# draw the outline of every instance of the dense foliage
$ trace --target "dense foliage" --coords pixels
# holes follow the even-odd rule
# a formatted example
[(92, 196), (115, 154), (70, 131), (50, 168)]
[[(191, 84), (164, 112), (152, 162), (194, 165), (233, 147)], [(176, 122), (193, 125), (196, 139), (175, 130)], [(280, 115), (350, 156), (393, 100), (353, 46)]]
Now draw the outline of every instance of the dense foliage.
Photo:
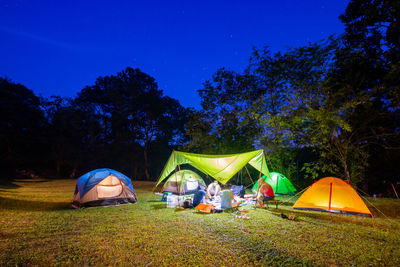
[(345, 23), (346, 31), (342, 36), (333, 36), (326, 40), (302, 47), (293, 48), (283, 52), (271, 53), (267, 47), (254, 50), (247, 69), (242, 73), (236, 73), (225, 68), (218, 70), (199, 92), (202, 99), (202, 110), (196, 113), (188, 126), (188, 133), (193, 139), (186, 147), (202, 151), (218, 153), (233, 152), (247, 148), (241, 144), (263, 147), (270, 157), (269, 163), (272, 170), (284, 173), (300, 182), (328, 176), (340, 176), (364, 187), (395, 179), (399, 177), (400, 124), (399, 91), (400, 65), (400, 45), (397, 32), (400, 8), (395, 1), (374, 1), (351, 1), (341, 19)]

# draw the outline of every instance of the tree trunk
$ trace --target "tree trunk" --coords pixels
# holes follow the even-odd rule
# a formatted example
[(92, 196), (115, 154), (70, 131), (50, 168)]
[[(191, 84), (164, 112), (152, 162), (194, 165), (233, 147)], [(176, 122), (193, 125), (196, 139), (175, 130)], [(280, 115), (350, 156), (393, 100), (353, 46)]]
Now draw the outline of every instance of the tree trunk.
[(77, 169), (78, 168), (74, 167), (70, 175), (70, 178), (75, 178)]

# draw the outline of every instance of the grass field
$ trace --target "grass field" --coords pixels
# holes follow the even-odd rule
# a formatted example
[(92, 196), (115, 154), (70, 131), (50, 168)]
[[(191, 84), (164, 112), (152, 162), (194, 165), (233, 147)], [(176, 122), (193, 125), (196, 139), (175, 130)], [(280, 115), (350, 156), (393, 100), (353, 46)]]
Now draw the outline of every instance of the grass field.
[(111, 207), (74, 210), (70, 208), (75, 184), (75, 180), (37, 180), (20, 180), (6, 186), (0, 186), (0, 266), (47, 265), (94, 265), (98, 266), (131, 265), (145, 266), (176, 265), (256, 266), (261, 265), (315, 265), (400, 266), (400, 201), (391, 199), (369, 200), (381, 211), (386, 214), (387, 218), (375, 210), (371, 209), (377, 217), (373, 219), (360, 217), (316, 212), (296, 211), (296, 220), (290, 220), (279, 218), (281, 213), (289, 215), (291, 203), (267, 209), (252, 209), (247, 213), (249, 220), (237, 219), (232, 211), (219, 214), (200, 214), (192, 210), (167, 209), (165, 202), (160, 202), (160, 197), (151, 193), (153, 183), (137, 182), (132, 183), (139, 197), (138, 203)]

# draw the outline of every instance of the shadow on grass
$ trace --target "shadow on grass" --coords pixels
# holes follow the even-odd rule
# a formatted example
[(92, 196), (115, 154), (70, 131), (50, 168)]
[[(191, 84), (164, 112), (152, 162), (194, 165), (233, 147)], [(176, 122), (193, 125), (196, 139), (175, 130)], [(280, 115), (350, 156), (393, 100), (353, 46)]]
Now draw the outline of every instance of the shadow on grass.
[(1, 231), (0, 232), (0, 240), (3, 239), (3, 240), (7, 238), (11, 238), (15, 236), (15, 234), (8, 233)]
[[(369, 226), (373, 223), (372, 218), (365, 217), (352, 215), (342, 214), (334, 214), (326, 212), (293, 210), (291, 211), (286, 209), (264, 208), (268, 213), (277, 217), (281, 217), (281, 213), (289, 217), (290, 213), (295, 215), (295, 219), (291, 221), (310, 223), (310, 224), (319, 225), (328, 228), (336, 228), (332, 225), (323, 222), (331, 222), (335, 224), (339, 223), (340, 224), (345, 224), (362, 225)], [(306, 218), (313, 220), (311, 221), (304, 218)], [(289, 219), (287, 218), (281, 218), (284, 219)]]
[(23, 200), (8, 198), (0, 197), (0, 207), (3, 209), (9, 210), (30, 211), (51, 211), (71, 209), (71, 203), (67, 202), (51, 202), (39, 201)]
[(15, 182), (26, 183), (40, 183), (49, 182), (53, 180), (42, 178), (31, 178), (33, 179), (27, 178), (19, 178), (14, 180)]
[(1, 179), (0, 182), (0, 189), (15, 189), (20, 187), (22, 187), (14, 183), (16, 182), (15, 179)]
[(207, 216), (212, 214), (216, 214), (214, 213), (209, 213), (197, 211), (198, 212), (193, 212), (193, 214), (201, 216)]
[[(167, 209), (166, 204), (167, 203), (163, 203), (159, 204), (155, 204), (151, 205), (152, 209), (154, 210)], [(187, 210), (191, 210), (189, 209), (184, 209), (178, 208), (172, 209), (174, 208), (167, 208), (174, 211), (175, 212), (179, 212)]]
[[(290, 207), (294, 205), (294, 203), (290, 202), (279, 202), (278, 206), (290, 206)], [(273, 205), (272, 203), (271, 205)]]
[[(263, 208), (267, 211), (272, 215), (278, 217), (279, 217), (284, 220), (289, 220), (297, 222), (303, 221), (305, 220), (300, 219), (298, 215), (296, 213), (294, 219), (289, 219), (290, 211), (285, 209), (267, 208)], [(282, 215), (284, 215), (288, 218), (282, 218), (281, 214)]]
[(175, 212), (178, 212), (187, 211), (191, 209), (176, 208), (175, 207)]
[(155, 204), (151, 205), (151, 206), (153, 210), (166, 209), (166, 204), (164, 203), (160, 203), (162, 204)]
[[(163, 202), (160, 200), (149, 200), (146, 202)], [(164, 201), (164, 203), (165, 203), (165, 202)]]
[[(356, 225), (361, 226), (367, 226), (369, 227), (374, 225), (378, 225), (374, 218), (365, 217), (352, 215), (342, 214), (334, 214), (326, 212), (309, 211), (305, 211), (295, 210), (294, 214), (295, 214), (297, 218), (301, 217), (311, 219), (311, 220), (304, 219), (303, 221), (310, 224), (322, 226), (329, 229), (336, 229), (336, 225), (344, 225), (348, 224), (356, 226)], [(380, 222), (379, 225), (384, 227), (385, 222)], [(331, 223), (325, 223), (329, 221)]]

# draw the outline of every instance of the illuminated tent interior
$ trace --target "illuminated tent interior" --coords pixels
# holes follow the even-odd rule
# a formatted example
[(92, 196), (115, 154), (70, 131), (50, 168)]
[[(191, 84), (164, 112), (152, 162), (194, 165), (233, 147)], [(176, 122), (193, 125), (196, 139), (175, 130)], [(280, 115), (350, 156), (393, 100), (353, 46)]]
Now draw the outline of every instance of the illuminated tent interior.
[(251, 165), (261, 173), (269, 177), (270, 175), (265, 160), (263, 149), (249, 152), (225, 155), (210, 155), (189, 153), (177, 151), (173, 151), (166, 164), (161, 174), (156, 186), (166, 179), (174, 170), (175, 172), (177, 165), (180, 170), (180, 165), (185, 164), (189, 164), (202, 172), (210, 176), (222, 184), (226, 184), (233, 176), (247, 164)]
[(308, 188), (300, 197), (293, 206), (294, 209), (313, 210), (347, 214), (363, 216), (372, 216), (371, 212), (358, 194), (351, 185), (341, 179), (333, 177), (327, 177), (317, 181)]
[(133, 188), (131, 181), (128, 177), (121, 173), (111, 169), (103, 168), (105, 169), (97, 169), (83, 175), (77, 179), (76, 187), (72, 206), (75, 208), (99, 206), (119, 205), (120, 204), (135, 203), (137, 200), (136, 194)]
[(177, 172), (176, 172), (169, 177), (165, 182), (161, 191), (162, 193), (166, 192), (170, 192), (174, 194), (184, 195), (185, 194), (190, 194), (196, 191), (200, 188), (200, 189), (204, 190), (206, 189), (206, 185), (203, 179), (196, 173), (190, 170), (182, 170)]
[[(265, 176), (265, 174), (262, 178), (266, 181), (265, 182), (271, 185), (273, 189), (275, 194), (282, 195), (293, 195), (296, 191), (296, 189), (287, 177), (286, 177), (282, 174), (275, 172), (271, 172), (269, 177)], [(252, 188), (252, 191), (257, 191), (258, 187), (258, 181), (257, 181)]]

